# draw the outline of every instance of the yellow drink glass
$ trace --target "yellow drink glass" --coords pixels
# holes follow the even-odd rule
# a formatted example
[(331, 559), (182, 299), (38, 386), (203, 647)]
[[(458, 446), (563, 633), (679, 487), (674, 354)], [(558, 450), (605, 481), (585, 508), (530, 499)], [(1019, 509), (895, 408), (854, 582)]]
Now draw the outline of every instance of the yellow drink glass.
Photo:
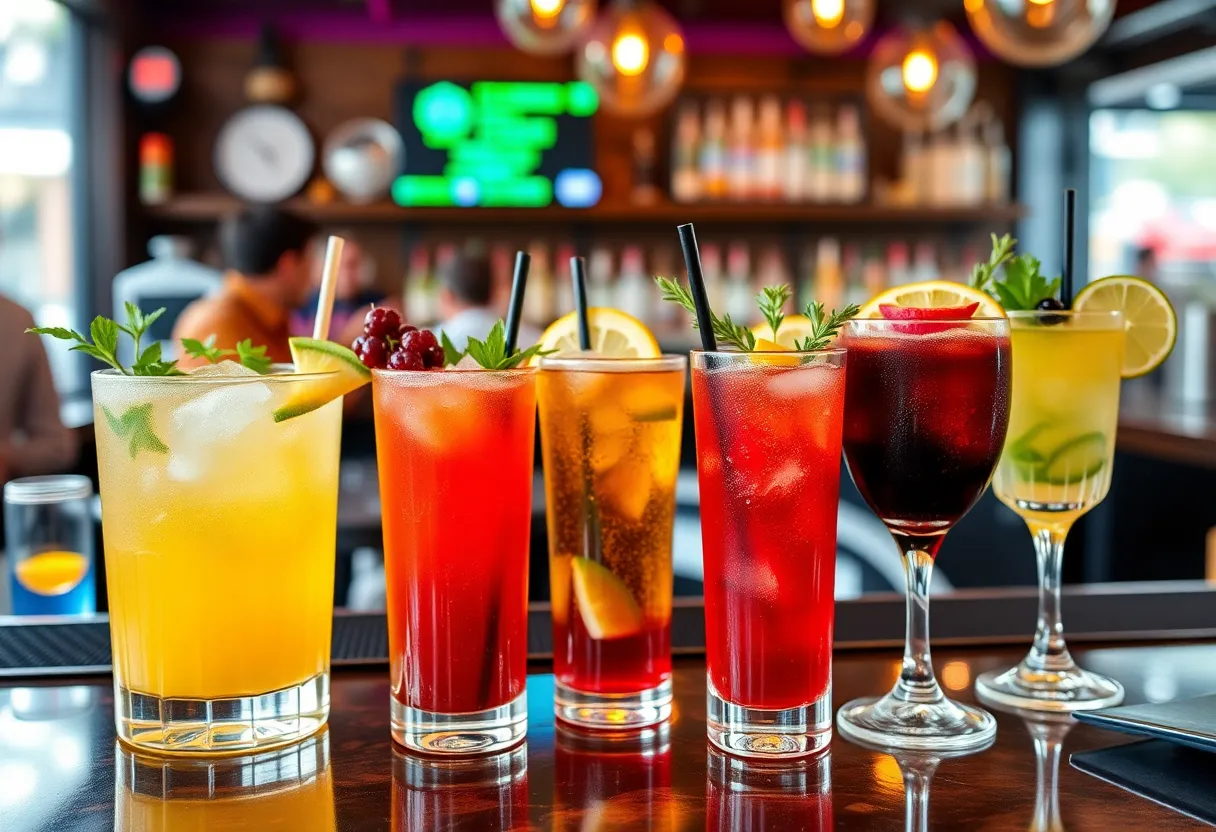
[(1109, 490), (1113, 465), (1125, 336), (1124, 321), (1120, 312), (1010, 312), (1013, 374), (1011, 414), (1006, 444), (993, 481), (995, 495), (1026, 521), (1034, 540), (1040, 575), (1040, 606), (1035, 638), (1028, 656), (1015, 668), (980, 675), (976, 689), (983, 700), (1010, 707), (1063, 712), (1105, 707), (1121, 702), (1124, 691), (1118, 682), (1080, 669), (1069, 654), (1063, 635), (1060, 606), (1061, 568), (1064, 542), (1072, 523), (1104, 499)]
[(132, 377), (102, 370), (92, 375), (115, 688), (116, 730), (123, 742), (160, 752), (207, 753), (260, 750), (299, 740), (323, 727), (328, 714), (341, 404), (338, 400), (304, 415), (276, 422), (273, 414), (318, 375), (285, 373), (262, 376)]

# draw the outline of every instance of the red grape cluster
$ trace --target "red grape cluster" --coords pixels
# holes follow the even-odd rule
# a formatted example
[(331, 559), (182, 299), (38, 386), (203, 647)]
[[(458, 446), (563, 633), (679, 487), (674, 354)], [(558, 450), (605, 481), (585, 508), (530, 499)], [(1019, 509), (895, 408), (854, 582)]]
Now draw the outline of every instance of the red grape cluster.
[(373, 307), (366, 315), (362, 334), (353, 341), (351, 348), (366, 367), (376, 369), (409, 370), (442, 369), (445, 362), (444, 352), (433, 333), (404, 323), (397, 312), (389, 308)]

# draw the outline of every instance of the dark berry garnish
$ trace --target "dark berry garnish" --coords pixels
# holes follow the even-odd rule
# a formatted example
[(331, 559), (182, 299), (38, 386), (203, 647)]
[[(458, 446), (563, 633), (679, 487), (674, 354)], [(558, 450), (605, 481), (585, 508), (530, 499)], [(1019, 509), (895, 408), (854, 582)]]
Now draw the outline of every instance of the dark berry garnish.
[(417, 331), (417, 327), (407, 324), (403, 324), (399, 328), (398, 333), (396, 336), (397, 340), (399, 340), (408, 332)]
[(364, 365), (370, 369), (377, 368), (383, 369), (387, 366), (388, 350), (386, 343), (382, 338), (368, 335), (357, 336), (352, 343), (352, 350)]
[(394, 310), (383, 307), (372, 307), (365, 317), (364, 330), (365, 334), (376, 337), (385, 337), (396, 336), (402, 322), (399, 314)]
[(426, 368), (422, 360), (421, 356), (413, 352), (407, 351), (399, 347), (388, 358), (387, 368), (391, 370), (425, 370)]
[[(1062, 311), (1066, 309), (1065, 305), (1058, 299), (1051, 296), (1040, 301), (1035, 308), (1040, 311)], [(1067, 320), (1067, 316), (1061, 315), (1044, 315), (1038, 318), (1039, 322), (1044, 325), (1051, 326), (1062, 324)]]
[(435, 346), (428, 349), (423, 355), (424, 362), (428, 368), (433, 368), (442, 369), (445, 364), (445, 353), (442, 347)]

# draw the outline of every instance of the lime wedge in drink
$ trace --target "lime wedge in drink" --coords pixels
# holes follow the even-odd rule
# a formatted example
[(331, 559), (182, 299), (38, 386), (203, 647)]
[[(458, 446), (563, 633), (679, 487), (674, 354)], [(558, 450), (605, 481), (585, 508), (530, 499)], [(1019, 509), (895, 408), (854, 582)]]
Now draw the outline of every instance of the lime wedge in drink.
[(596, 640), (625, 637), (640, 632), (643, 627), (643, 617), (639, 606), (626, 585), (606, 567), (584, 557), (574, 557), (571, 562), (574, 593), (578, 610), (589, 635)]
[(368, 383), (371, 379), (371, 372), (350, 349), (332, 342), (303, 337), (295, 337), (288, 340), (297, 373), (326, 373), (311, 383), (303, 384), (292, 399), (274, 412), (274, 421), (280, 422), (308, 413)]

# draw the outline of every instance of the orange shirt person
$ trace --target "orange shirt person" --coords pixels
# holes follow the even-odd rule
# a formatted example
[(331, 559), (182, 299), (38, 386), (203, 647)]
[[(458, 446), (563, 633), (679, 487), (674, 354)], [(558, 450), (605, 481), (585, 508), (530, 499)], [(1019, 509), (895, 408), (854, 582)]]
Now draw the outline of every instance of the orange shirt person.
[[(310, 287), (307, 247), (317, 229), (310, 223), (287, 212), (271, 207), (249, 208), (223, 222), (220, 229), (220, 246), (227, 274), (223, 288), (215, 295), (192, 302), (176, 321), (172, 338), (176, 342), (188, 337), (204, 341), (214, 334), (216, 347), (232, 350), (239, 341), (249, 338), (254, 346), (267, 346), (267, 356), (276, 362), (290, 362), (290, 314), (306, 297)], [(185, 356), (179, 362), (179, 367), (192, 368), (206, 361)]]

